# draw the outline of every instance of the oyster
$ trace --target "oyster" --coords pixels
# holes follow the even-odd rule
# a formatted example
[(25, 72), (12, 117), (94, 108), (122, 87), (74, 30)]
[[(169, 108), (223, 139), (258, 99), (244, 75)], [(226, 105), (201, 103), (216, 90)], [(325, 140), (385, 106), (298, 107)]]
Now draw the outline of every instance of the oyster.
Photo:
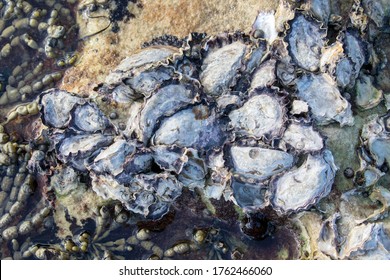
[(290, 145), (295, 149), (301, 151), (305, 151), (312, 152), (320, 150), (324, 147), (324, 141), (320, 134), (316, 131), (315, 131), (311, 125), (307, 125), (296, 123), (291, 123), (285, 131), (283, 136), (282, 141)]
[(326, 29), (322, 29), (319, 23), (317, 23), (313, 20), (310, 20), (304, 16), (298, 13), (291, 24), (291, 28), (288, 33), (286, 38), (288, 43), (289, 52), (292, 58), (297, 65), (302, 68), (306, 70), (314, 72), (318, 70), (320, 65), (321, 54), (321, 50), (325, 44)]
[(340, 259), (359, 259), (365, 255), (365, 259), (390, 259), (390, 241), (389, 237), (385, 234), (382, 222), (375, 224), (364, 224), (354, 227), (350, 232), (347, 237), (346, 241), (340, 250)]
[(379, 168), (385, 164), (385, 162), (390, 163), (390, 154), (389, 121), (389, 116), (387, 115), (381, 117), (374, 115), (368, 123), (364, 125), (361, 136), (363, 141), (363, 144), (369, 152), (369, 156), (368, 161), (373, 161), (374, 166)]
[(181, 109), (182, 109), (193, 103), (197, 100), (197, 96), (195, 90), (187, 88), (183, 85), (170, 85), (159, 89), (151, 98), (147, 100), (141, 112), (139, 120), (140, 120), (140, 130), (143, 131), (142, 137), (142, 141), (146, 144), (149, 140), (153, 133), (159, 119), (172, 115)]
[(271, 43), (276, 39), (278, 35), (276, 30), (275, 17), (274, 12), (261, 12), (257, 17), (251, 29), (262, 33), (262, 37), (267, 40), (269, 44), (273, 44)]
[(326, 150), (322, 153), (314, 156), (309, 154), (303, 164), (299, 167), (287, 172), (273, 180), (272, 184), (273, 194), (272, 192), (271, 202), (274, 208), (281, 213), (288, 213), (302, 209), (306, 209), (314, 204), (320, 199), (328, 195), (331, 190), (337, 168), (334, 163), (333, 156), (329, 150)]
[[(128, 256), (123, 248), (138, 246), (157, 257), (195, 256), (207, 242), (220, 257), (229, 253), (224, 240), (210, 243), (205, 236), (216, 239), (215, 229), (197, 228), (212, 225), (229, 227), (244, 215), (242, 232), (252, 237), (279, 236), (286, 225), (295, 239), (302, 241), (301, 258), (388, 258), (387, 217), (389, 211), (390, 195), (386, 187), (389, 159), (389, 115), (374, 116), (367, 120), (356, 107), (383, 113), (383, 106), (377, 106), (386, 94), (384, 86), (387, 82), (378, 76), (386, 67), (386, 53), (381, 50), (388, 11), (381, 0), (377, 6), (367, 0), (355, 3), (349, 21), (337, 21), (338, 11), (332, 1), (307, 0), (304, 5), (299, 1), (280, 1), (277, 11), (259, 12), (249, 34), (227, 32), (209, 37), (205, 34), (192, 33), (184, 39), (164, 36), (144, 45), (143, 49), (123, 60), (88, 99), (56, 88), (46, 91), (32, 104), (17, 106), (7, 117), (6, 123), (0, 129), (1, 218), (0, 226), (5, 242), (15, 242), (39, 225), (50, 212), (48, 207), (35, 213), (35, 222), (17, 220), (27, 200), (29, 172), (37, 174), (39, 189), (45, 198), (40, 205), (51, 203), (53, 210), (57, 238), (67, 238), (64, 243), (42, 246), (36, 251), (23, 250), (27, 255), (45, 259), (50, 253), (57, 257), (113, 256), (108, 250), (119, 250), (119, 256)], [(354, 160), (354, 144), (345, 160), (334, 135), (357, 133), (362, 125), (359, 169)], [(89, 223), (96, 224), (93, 238), (81, 233), (82, 241), (71, 241), (75, 229), (85, 225), (89, 229)], [(22, 127), (26, 123), (34, 129), (33, 136), (12, 131), (14, 125)], [(164, 227), (170, 222), (176, 230), (149, 233), (144, 227)], [(326, 144), (334, 149), (336, 161), (346, 170), (336, 177), (335, 161)], [(201, 235), (193, 241), (181, 241), (191, 230)], [(259, 245), (239, 236), (241, 241), (233, 246), (247, 242), (240, 250)], [(29, 143), (28, 147), (16, 146), (8, 140), (18, 138)], [(283, 247), (278, 255), (281, 259), (296, 256)], [(7, 95), (30, 90), (21, 83), (18, 89), (7, 90)], [(55, 26), (50, 26), (50, 37), (65, 35)], [(160, 247), (153, 241), (173, 238), (169, 245)], [(291, 222), (300, 224), (301, 232), (289, 227)], [(115, 230), (115, 239), (107, 242), (111, 230)], [(14, 83), (18, 80), (17, 70), (9, 80)], [(14, 172), (16, 160), (21, 164), (20, 171)], [(6, 81), (0, 73), (0, 91)], [(335, 189), (329, 199), (323, 199), (330, 194), (335, 180)], [(79, 248), (84, 255), (76, 254), (73, 247)], [(357, 114), (355, 126), (351, 108)], [(240, 257), (238, 248), (231, 257)], [(50, 76), (44, 80), (49, 84), (54, 78)], [(175, 220), (184, 217), (192, 222), (180, 221)], [(232, 230), (233, 238), (239, 232)], [(12, 248), (5, 243), (4, 250)], [(176, 211), (169, 212), (172, 205)]]
[(206, 48), (209, 48), (207, 55), (203, 62), (202, 71), (200, 74), (200, 80), (206, 93), (212, 96), (218, 96), (227, 91), (233, 85), (236, 74), (241, 66), (243, 58), (247, 48), (247, 46), (241, 42), (237, 41), (219, 48), (213, 48), (209, 42)]
[(280, 135), (283, 129), (285, 118), (285, 111), (284, 106), (280, 103), (279, 99), (275, 96), (276, 92), (274, 91), (264, 90), (248, 99), (241, 108), (231, 111), (229, 115), (231, 125), (238, 136), (248, 136), (258, 138), (274, 138)]
[(257, 147), (248, 147), (232, 146), (230, 150), (230, 155), (233, 168), (233, 173), (249, 179), (263, 180), (271, 177), (272, 176), (292, 167), (294, 160), (293, 156), (285, 152), (277, 150)]
[(251, 89), (261, 88), (265, 87), (270, 86), (275, 82), (276, 78), (276, 60), (272, 59), (269, 60), (264, 62), (256, 69), (256, 70), (253, 74), (251, 84)]
[(185, 165), (188, 161), (187, 152), (188, 152), (186, 148), (181, 148), (174, 146), (171, 147), (167, 146), (154, 146), (153, 149), (153, 158), (155, 162), (159, 165), (159, 167), (166, 171), (172, 171), (178, 174), (180, 173)]
[(335, 121), (339, 122), (341, 126), (348, 125), (353, 125), (354, 119), (352, 115), (351, 106), (340, 93), (333, 79), (327, 74), (308, 74), (303, 76), (297, 80), (297, 96), (304, 101), (308, 103), (314, 118), (318, 123), (323, 125)]
[(58, 159), (65, 163), (67, 163), (78, 170), (82, 171), (86, 171), (86, 167), (90, 161), (92, 161), (94, 157), (96, 157), (102, 148), (109, 146), (113, 142), (114, 138), (113, 136), (105, 135), (99, 133), (94, 134), (68, 135), (56, 135), (54, 142), (56, 142), (56, 146), (57, 154)]
[(192, 108), (181, 111), (175, 114), (171, 117), (163, 120), (159, 128), (151, 140), (153, 145), (172, 145), (174, 144), (180, 147), (192, 147), (198, 149), (209, 149), (213, 147), (218, 147), (225, 141), (226, 137), (223, 131), (224, 127), (223, 121), (217, 119), (213, 111), (210, 112), (208, 106), (200, 105)]
[(378, 90), (373, 84), (373, 78), (367, 75), (361, 74), (357, 80), (356, 83), (356, 97), (355, 101), (358, 106), (362, 109), (365, 110), (373, 108), (379, 104), (382, 100), (383, 98), (383, 94), (382, 90)]
[(100, 109), (94, 104), (87, 103), (83, 105), (76, 106), (72, 115), (72, 120), (69, 127), (73, 128), (77, 130), (89, 133), (94, 133), (98, 131), (105, 131), (110, 125), (109, 121)]
[(136, 144), (127, 141), (123, 139), (115, 139), (113, 144), (104, 149), (97, 155), (92, 164), (88, 166), (88, 168), (98, 174), (110, 174), (116, 176), (123, 172), (125, 160), (128, 156), (133, 155), (136, 151)]
[(269, 195), (270, 195), (268, 186), (261, 183), (244, 183), (237, 180), (233, 180), (232, 185), (233, 196), (232, 199), (234, 203), (241, 207), (244, 211), (249, 212), (256, 211), (264, 208), (269, 205)]
[(72, 95), (68, 92), (56, 89), (51, 89), (42, 94), (41, 102), (40, 103), (42, 108), (43, 118), (44, 122), (48, 125), (57, 128), (65, 128), (69, 122), (71, 118), (71, 114), (70, 113), (76, 104), (79, 104), (85, 102), (82, 98)]

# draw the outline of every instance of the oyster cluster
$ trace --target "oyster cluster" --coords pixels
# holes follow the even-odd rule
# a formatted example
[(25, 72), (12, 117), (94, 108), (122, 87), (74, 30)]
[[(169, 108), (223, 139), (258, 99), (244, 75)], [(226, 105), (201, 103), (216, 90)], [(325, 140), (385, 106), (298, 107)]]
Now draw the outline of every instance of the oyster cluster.
[[(201, 189), (207, 198), (230, 199), (246, 212), (256, 211), (270, 206), (281, 215), (308, 209), (330, 193), (337, 169), (333, 158), (316, 126), (336, 122), (345, 125), (353, 125), (351, 106), (342, 95), (331, 65), (321, 72), (320, 67), (323, 49), (330, 48), (326, 42), (327, 30), (321, 23), (303, 12), (296, 12), (284, 38), (277, 36), (277, 27), (262, 17), (277, 19), (272, 14), (260, 14), (253, 27), (253, 35), (237, 33), (207, 37), (202, 34), (191, 34), (181, 48), (156, 43), (122, 61), (96, 90), (109, 102), (121, 107), (127, 125), (121, 127), (101, 110), (93, 101), (62, 90), (52, 89), (41, 94), (39, 102), (43, 123), (46, 127), (54, 153), (59, 162), (89, 176), (93, 190), (104, 199), (118, 200), (129, 210), (150, 219), (158, 219), (168, 212), (172, 202), (180, 196), (183, 187)], [(364, 61), (358, 48), (360, 38), (347, 31), (342, 35), (357, 46), (343, 57), (352, 57), (348, 64), (358, 73)], [(355, 79), (356, 73), (352, 71), (349, 80)]]

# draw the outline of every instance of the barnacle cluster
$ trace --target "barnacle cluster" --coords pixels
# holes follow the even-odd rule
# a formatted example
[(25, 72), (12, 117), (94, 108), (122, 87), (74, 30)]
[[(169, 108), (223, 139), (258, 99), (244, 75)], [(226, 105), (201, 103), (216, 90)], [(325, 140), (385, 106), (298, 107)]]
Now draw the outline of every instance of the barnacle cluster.
[[(21, 105), (10, 111), (1, 132), (2, 195), (0, 228), (6, 247), (17, 243), (28, 229), (37, 228), (50, 214), (58, 230), (49, 245), (42, 246), (33, 241), (14, 250), (13, 258), (25, 257), (66, 259), (93, 258), (125, 258), (137, 250), (146, 258), (169, 258), (196, 257), (205, 252), (208, 258), (248, 258), (249, 244), (281, 232), (291, 236), (300, 253), (284, 248), (279, 257), (348, 259), (369, 258), (390, 258), (388, 213), (390, 200), (388, 181), (390, 154), (390, 117), (381, 104), (386, 98), (386, 52), (381, 50), (378, 40), (387, 40), (389, 9), (380, 1), (355, 1), (347, 19), (340, 18), (331, 1), (308, 0), (301, 3), (281, 1), (276, 12), (260, 12), (249, 34), (238, 32), (208, 36), (202, 33), (192, 33), (182, 40), (170, 35), (157, 38), (144, 44), (144, 48), (124, 59), (89, 96), (54, 88), (45, 91), (39, 90), (39, 95), (32, 103)], [(338, 171), (337, 154), (331, 149), (326, 136), (329, 130), (348, 131), (358, 126), (362, 127), (357, 151), (360, 167)], [(172, 229), (167, 242), (158, 243), (158, 233), (152, 232), (154, 227), (170, 227), (172, 216), (176, 215), (195, 221), (179, 234)], [(19, 214), (28, 201), (23, 186), (31, 192), (36, 183), (42, 198), (39, 210), (23, 219)], [(30, 121), (29, 134), (10, 133), (13, 127), (24, 119)], [(232, 224), (252, 239), (230, 236), (226, 224)], [(337, 185), (343, 175), (351, 186), (348, 190)], [(125, 226), (131, 226), (131, 231), (120, 231)], [(15, 139), (30, 145), (16, 144)], [(180, 208), (186, 202), (187, 211)], [(378, 114), (369, 116), (372, 109)], [(222, 219), (215, 222), (213, 215)], [(199, 210), (201, 202), (206, 209)]]

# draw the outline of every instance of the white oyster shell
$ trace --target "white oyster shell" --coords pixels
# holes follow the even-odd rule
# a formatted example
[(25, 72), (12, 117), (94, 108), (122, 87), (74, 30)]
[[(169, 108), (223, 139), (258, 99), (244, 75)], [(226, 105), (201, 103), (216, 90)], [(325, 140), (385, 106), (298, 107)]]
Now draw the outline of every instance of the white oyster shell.
[(265, 136), (271, 138), (273, 138), (280, 135), (285, 119), (285, 109), (279, 102), (278, 98), (267, 94), (260, 94), (252, 97), (240, 108), (232, 111), (229, 115), (231, 121), (230, 124), (239, 136), (249, 136), (257, 138), (261, 138)]
[(383, 223), (377, 223), (375, 224), (362, 224), (355, 227), (350, 231), (347, 237), (345, 242), (340, 250), (340, 259), (357, 259), (361, 258), (368, 259), (390, 259), (390, 241), (388, 236), (384, 233)]
[(304, 101), (300, 100), (294, 100), (292, 103), (290, 113), (294, 115), (298, 115), (300, 114), (309, 112), (309, 108), (308, 104)]
[(296, 123), (291, 123), (287, 128), (284, 133), (282, 140), (286, 143), (290, 145), (299, 151), (307, 151), (312, 152), (321, 150), (324, 146), (323, 139), (319, 133), (313, 129), (312, 125), (307, 125)]
[(269, 44), (273, 44), (272, 43), (278, 36), (278, 34), (276, 30), (275, 21), (275, 16), (273, 11), (269, 12), (260, 12), (257, 17), (252, 27), (252, 30), (261, 30), (263, 33), (264, 38), (268, 41)]
[(233, 167), (233, 172), (244, 177), (259, 180), (264, 180), (289, 168), (294, 164), (294, 156), (282, 151), (257, 147), (248, 147), (232, 146), (230, 150), (230, 154)]
[(287, 36), (287, 40), (289, 47), (290, 54), (293, 59), (297, 64), (299, 66), (306, 70), (311, 71), (316, 71), (319, 69), (321, 56), (321, 50), (325, 44), (324, 38), (326, 34), (325, 30), (321, 30), (320, 24), (316, 23), (312, 20), (308, 20), (304, 15), (298, 15), (293, 21), (291, 28)]
[(328, 195), (332, 186), (337, 168), (334, 163), (333, 157), (330, 151), (326, 150), (322, 153), (314, 156), (309, 154), (305, 162), (299, 167), (287, 172), (274, 180), (272, 181), (273, 195), (271, 201), (272, 204), (276, 210), (282, 213), (296, 212), (296, 211), (306, 209), (317, 202), (320, 199)]
[(246, 45), (237, 41), (217, 49), (211, 49), (207, 55), (203, 62), (203, 70), (200, 75), (200, 80), (206, 93), (213, 96), (217, 96), (227, 91), (232, 84), (237, 71), (241, 66), (242, 60), (246, 50)]
[(276, 60), (274, 59), (270, 59), (270, 60), (263, 62), (255, 71), (252, 77), (251, 85), (251, 89), (260, 88), (266, 87), (271, 85), (275, 82), (276, 78)]
[(323, 125), (335, 121), (339, 122), (341, 126), (348, 125), (353, 125), (354, 121), (352, 114), (351, 106), (345, 98), (340, 93), (335, 82), (333, 80), (328, 74), (309, 74), (303, 76), (297, 80), (297, 96), (301, 99), (308, 103), (314, 118), (318, 123)]

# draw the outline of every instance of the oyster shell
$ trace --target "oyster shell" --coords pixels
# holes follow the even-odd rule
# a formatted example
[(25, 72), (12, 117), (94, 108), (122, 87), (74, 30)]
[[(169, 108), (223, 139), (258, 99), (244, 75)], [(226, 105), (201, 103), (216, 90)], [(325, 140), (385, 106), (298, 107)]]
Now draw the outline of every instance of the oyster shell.
[(278, 37), (278, 34), (276, 30), (275, 17), (274, 12), (272, 11), (270, 12), (260, 12), (257, 17), (251, 29), (255, 31), (253, 32), (260, 31), (262, 34), (261, 38), (262, 37), (267, 40), (269, 44), (272, 44), (274, 40)]
[(233, 192), (232, 201), (244, 210), (244, 211), (249, 212), (256, 211), (264, 208), (269, 205), (269, 187), (266, 185), (258, 182), (256, 183), (244, 183), (237, 180), (233, 180), (231, 187)]
[(324, 141), (320, 134), (316, 131), (315, 131), (311, 125), (306, 125), (298, 123), (291, 123), (285, 131), (283, 136), (282, 141), (292, 146), (295, 150), (301, 151), (312, 152), (321, 150), (324, 146)]
[(340, 250), (340, 259), (358, 259), (363, 257), (366, 259), (390, 259), (390, 241), (389, 237), (385, 234), (382, 222), (375, 224), (365, 224), (359, 225), (353, 228), (348, 235), (344, 244)]
[(222, 120), (218, 120), (214, 112), (209, 110), (208, 106), (200, 105), (191, 108), (183, 110), (175, 114), (171, 117), (163, 120), (159, 128), (151, 140), (153, 145), (176, 145), (180, 147), (192, 147), (198, 149), (209, 149), (212, 147), (218, 147), (225, 141), (226, 137), (225, 133), (223, 131), (225, 126)]
[(328, 218), (322, 225), (320, 233), (318, 240), (318, 247), (325, 255), (329, 256), (333, 259), (338, 259), (338, 247), (340, 243), (340, 237), (338, 231), (337, 225), (336, 223), (340, 218), (341, 217), (339, 213), (335, 213), (335, 214)]
[(377, 89), (373, 84), (373, 77), (371, 77), (367, 75), (361, 74), (357, 80), (356, 83), (356, 97), (355, 101), (356, 103), (359, 107), (360, 108), (364, 110), (370, 109), (376, 107), (383, 99), (383, 94), (382, 90)]
[(254, 137), (258, 139), (265, 137), (271, 139), (280, 135), (283, 129), (285, 118), (285, 109), (276, 96), (276, 92), (273, 90), (264, 90), (248, 99), (241, 108), (231, 111), (229, 115), (231, 125), (238, 136), (245, 136)]
[(308, 103), (314, 118), (318, 124), (324, 125), (335, 121), (339, 122), (341, 126), (348, 125), (353, 125), (354, 119), (352, 115), (351, 106), (340, 93), (334, 80), (327, 74), (306, 74), (297, 80), (297, 96), (304, 101)]
[(273, 180), (272, 185), (273, 194), (272, 192), (271, 202), (274, 208), (282, 214), (293, 212), (306, 209), (314, 204), (320, 199), (329, 194), (332, 186), (337, 168), (334, 163), (333, 156), (329, 150), (327, 150), (317, 155), (308, 155), (304, 163), (299, 167), (289, 171)]
[(114, 138), (113, 136), (96, 133), (97, 134), (65, 135), (56, 135), (56, 139), (53, 140), (56, 144), (57, 158), (63, 162), (69, 164), (76, 169), (82, 171), (86, 171), (86, 167), (90, 161), (92, 161), (94, 157), (96, 157), (102, 148), (109, 146), (113, 142)]
[(197, 154), (196, 150), (190, 149), (187, 154), (188, 156), (188, 161), (184, 165), (178, 177), (178, 179), (183, 185), (192, 189), (196, 187), (204, 189), (205, 185), (205, 180), (207, 173), (207, 168), (204, 160), (200, 158)]
[(50, 89), (42, 94), (42, 97), (40, 102), (42, 110), (43, 118), (44, 123), (52, 127), (59, 128), (65, 128), (68, 124), (71, 118), (71, 114), (70, 113), (76, 104), (81, 104), (85, 102), (82, 98), (73, 95), (66, 91), (55, 89)]
[(177, 174), (181, 173), (184, 166), (188, 161), (187, 152), (187, 148), (181, 148), (174, 146), (168, 147), (170, 146), (154, 146), (152, 150), (153, 150), (153, 158), (155, 162), (159, 165), (159, 167), (166, 171), (172, 171)]
[(293, 156), (285, 152), (277, 150), (257, 147), (252, 147), (232, 146), (230, 150), (230, 155), (232, 163), (233, 173), (243, 178), (259, 180), (264, 180), (269, 178), (272, 176), (292, 167), (294, 160)]
[(276, 61), (275, 59), (271, 59), (269, 60), (264, 62), (257, 68), (253, 74), (251, 84), (251, 89), (262, 88), (269, 86), (271, 86), (276, 80)]
[(309, 0), (308, 2), (307, 0), (307, 5), (306, 9), (310, 10), (311, 14), (316, 18), (325, 24), (328, 24), (329, 19), (331, 12), (331, 7), (330, 0)]
[(77, 130), (89, 133), (94, 133), (98, 131), (104, 131), (110, 126), (110, 122), (99, 108), (95, 104), (91, 103), (87, 103), (85, 104), (76, 106), (72, 115), (72, 119), (69, 127), (73, 128)]
[(370, 158), (366, 159), (369, 161), (373, 160), (374, 165), (379, 168), (386, 162), (389, 163), (390, 161), (390, 155), (389, 118), (388, 113), (387, 115), (380, 117), (376, 115), (372, 116), (370, 121), (366, 123), (363, 127), (361, 136), (363, 141), (363, 144), (369, 152)]
[(114, 143), (109, 146), (105, 149), (100, 152), (93, 161), (93, 162), (88, 168), (92, 170), (97, 174), (106, 174), (106, 173), (111, 175), (116, 176), (123, 172), (125, 160), (129, 155), (133, 155), (136, 151), (136, 145), (130, 142), (130, 143), (123, 139), (115, 139)]
[(168, 212), (169, 206), (182, 192), (182, 186), (173, 175), (165, 173), (159, 174), (142, 174), (136, 175), (130, 183), (132, 192), (135, 192), (135, 198), (128, 210), (144, 215), (146, 217), (153, 219), (158, 219)]
[(159, 119), (166, 117), (171, 116), (178, 111), (197, 101), (197, 94), (194, 90), (190, 88), (186, 88), (185, 85), (169, 85), (159, 89), (151, 98), (147, 100), (141, 112), (139, 120), (140, 122), (140, 130), (143, 131), (141, 141), (147, 144), (154, 131)]
[(207, 47), (210, 48), (204, 60), (202, 66), (202, 71), (199, 77), (206, 93), (212, 96), (218, 96), (227, 91), (233, 85), (236, 74), (238, 70), (241, 66), (244, 55), (247, 49), (246, 45), (238, 41), (228, 44), (218, 48)]
[(111, 85), (117, 85), (121, 84), (124, 79), (131, 77), (131, 73), (136, 70), (139, 73), (147, 70), (160, 63), (164, 63), (175, 54), (179, 53), (179, 50), (177, 48), (169, 46), (160, 46), (156, 47), (152, 46), (151, 47), (144, 49), (137, 53), (122, 60), (115, 70), (110, 73), (105, 79), (105, 83)]
[(286, 37), (288, 45), (289, 52), (294, 62), (300, 67), (306, 70), (314, 72), (318, 70), (320, 65), (321, 54), (321, 50), (325, 44), (326, 29), (322, 29), (319, 23), (315, 22), (314, 20), (310, 20), (304, 16), (298, 13), (294, 19), (291, 24), (291, 28), (288, 33)]

